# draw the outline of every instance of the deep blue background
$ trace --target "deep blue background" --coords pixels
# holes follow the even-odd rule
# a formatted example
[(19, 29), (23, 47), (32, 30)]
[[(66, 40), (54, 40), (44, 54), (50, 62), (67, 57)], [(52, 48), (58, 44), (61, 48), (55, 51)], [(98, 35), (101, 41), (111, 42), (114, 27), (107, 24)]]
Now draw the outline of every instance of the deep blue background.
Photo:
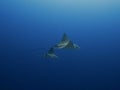
[[(120, 90), (120, 1), (118, 0), (72, 0), (0, 0), (0, 90)], [(56, 50), (56, 54), (60, 57), (56, 60), (52, 59), (45, 59), (41, 57), (50, 47), (58, 42), (62, 36), (65, 31), (71, 40), (80, 45), (81, 49), (79, 50)]]

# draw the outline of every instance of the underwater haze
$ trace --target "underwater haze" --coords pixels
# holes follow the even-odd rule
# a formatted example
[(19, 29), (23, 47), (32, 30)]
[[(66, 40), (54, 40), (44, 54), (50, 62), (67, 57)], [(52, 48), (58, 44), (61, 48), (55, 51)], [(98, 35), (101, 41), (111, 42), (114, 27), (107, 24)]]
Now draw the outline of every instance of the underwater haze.
[[(0, 90), (120, 90), (120, 0), (0, 0)], [(65, 32), (72, 41), (80, 46), (80, 50), (67, 50), (63, 49), (59, 50), (55, 50), (55, 52), (58, 57), (57, 59), (47, 58), (47, 59), (42, 56), (48, 51), (49, 47), (50, 48), (61, 40), (62, 36)]]

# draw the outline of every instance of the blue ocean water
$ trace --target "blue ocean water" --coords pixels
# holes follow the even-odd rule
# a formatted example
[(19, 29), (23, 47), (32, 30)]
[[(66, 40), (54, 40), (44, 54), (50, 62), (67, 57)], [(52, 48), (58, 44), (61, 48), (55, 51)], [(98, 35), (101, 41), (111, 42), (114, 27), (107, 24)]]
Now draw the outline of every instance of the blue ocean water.
[[(120, 90), (120, 0), (0, 0), (0, 90)], [(61, 37), (65, 32), (71, 40), (81, 46), (80, 50), (57, 50), (55, 51), (59, 58), (57, 59), (46, 59), (41, 56), (53, 45), (60, 41)]]

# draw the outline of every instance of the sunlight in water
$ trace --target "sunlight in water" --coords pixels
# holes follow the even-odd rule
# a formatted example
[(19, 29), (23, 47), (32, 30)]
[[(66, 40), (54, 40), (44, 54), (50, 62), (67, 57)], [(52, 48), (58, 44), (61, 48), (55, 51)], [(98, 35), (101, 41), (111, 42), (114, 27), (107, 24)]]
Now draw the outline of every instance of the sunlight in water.
[(89, 8), (93, 9), (97, 9), (95, 8), (99, 9), (103, 9), (106, 8), (119, 6), (120, 2), (120, 0), (28, 0), (27, 2), (30, 4), (40, 7), (42, 6), (45, 7), (52, 7), (56, 8), (55, 7), (59, 8), (63, 8), (76, 9), (80, 9), (78, 8), (85, 9), (91, 9)]
[(76, 6), (77, 5), (106, 5), (104, 4), (108, 5), (109, 4), (120, 3), (120, 0), (29, 0), (31, 1), (28, 0), (28, 2), (37, 3), (35, 4), (40, 4), (44, 3), (45, 5), (45, 3), (50, 4), (63, 5), (67, 6), (72, 5)]

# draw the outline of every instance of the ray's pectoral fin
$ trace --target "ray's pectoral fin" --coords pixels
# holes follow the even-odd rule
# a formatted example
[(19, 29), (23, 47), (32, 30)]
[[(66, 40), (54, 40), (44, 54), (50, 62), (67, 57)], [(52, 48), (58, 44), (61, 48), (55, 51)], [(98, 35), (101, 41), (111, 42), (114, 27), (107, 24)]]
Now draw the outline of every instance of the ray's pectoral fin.
[(62, 37), (61, 42), (65, 42), (69, 41), (68, 37), (66, 33), (64, 33)]
[(75, 49), (80, 49), (80, 46), (76, 44), (74, 44)]
[(46, 58), (57, 58), (59, 57), (55, 54), (53, 46), (52, 48), (50, 48), (46, 54), (43, 56)]
[(65, 47), (69, 42), (70, 41), (67, 36), (66, 33), (64, 33), (60, 42), (55, 45), (54, 44), (54, 48), (56, 48), (60, 49), (65, 48)]
[(54, 54), (55, 52), (54, 53), (54, 48), (52, 46), (48, 51), (49, 54)]
[(74, 45), (72, 41), (69, 41), (69, 42), (66, 46), (65, 48), (74, 48)]

